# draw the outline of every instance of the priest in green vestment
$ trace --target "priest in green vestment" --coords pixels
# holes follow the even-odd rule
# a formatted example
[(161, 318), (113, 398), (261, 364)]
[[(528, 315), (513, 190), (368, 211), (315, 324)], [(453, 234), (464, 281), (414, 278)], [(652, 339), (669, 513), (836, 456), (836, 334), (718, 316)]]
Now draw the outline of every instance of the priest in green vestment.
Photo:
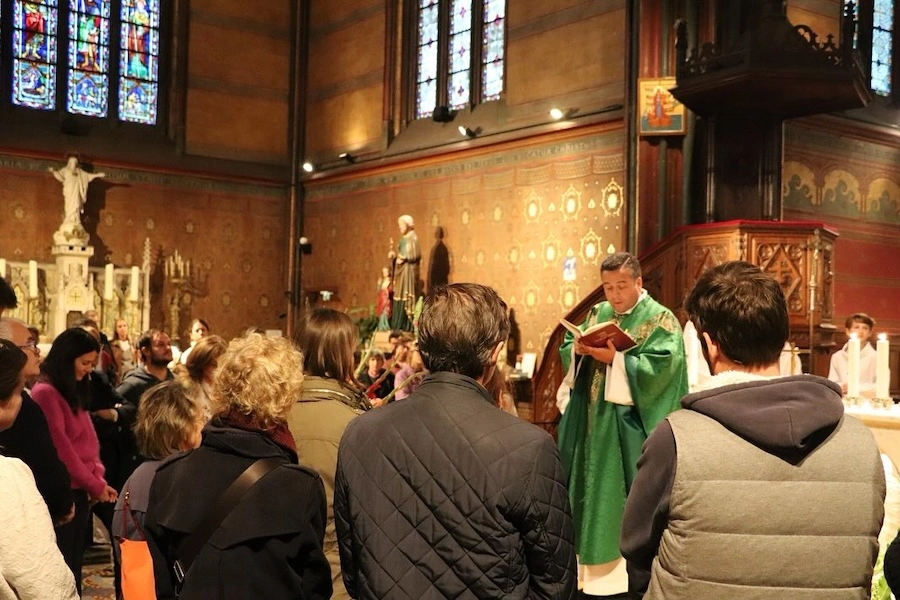
[(687, 392), (687, 374), (682, 332), (679, 322), (669, 309), (657, 302), (643, 288), (639, 261), (632, 254), (621, 252), (606, 257), (601, 266), (601, 278), (606, 300), (593, 307), (581, 327), (582, 331), (595, 323), (614, 321), (634, 338), (638, 344), (625, 352), (618, 352), (612, 344), (601, 348), (587, 346), (568, 332), (560, 349), (563, 366), (567, 373), (558, 397), (562, 417), (558, 432), (561, 457), (568, 474), (569, 495), (575, 524), (577, 549), (585, 594), (608, 595), (624, 592), (627, 588), (624, 566), (619, 550), (619, 540), (625, 500), (636, 470), (643, 443), (655, 426), (671, 412), (680, 407), (680, 400)]

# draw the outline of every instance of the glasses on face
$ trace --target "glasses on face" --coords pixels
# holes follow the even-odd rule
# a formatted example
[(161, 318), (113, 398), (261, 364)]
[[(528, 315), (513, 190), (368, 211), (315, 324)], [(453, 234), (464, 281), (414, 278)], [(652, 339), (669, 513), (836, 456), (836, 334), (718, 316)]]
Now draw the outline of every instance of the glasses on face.
[(18, 348), (25, 350), (30, 350), (34, 352), (38, 351), (38, 343), (32, 339), (27, 342), (23, 345), (19, 345)]

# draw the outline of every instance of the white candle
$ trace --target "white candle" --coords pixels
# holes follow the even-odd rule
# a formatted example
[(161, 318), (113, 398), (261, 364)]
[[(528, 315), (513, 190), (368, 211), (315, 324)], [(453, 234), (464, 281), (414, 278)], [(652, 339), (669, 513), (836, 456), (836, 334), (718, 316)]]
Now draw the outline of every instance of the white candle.
[(29, 298), (34, 298), (38, 297), (38, 278), (37, 263), (33, 260), (28, 261), (29, 273)]
[(109, 263), (105, 265), (104, 276), (104, 289), (103, 298), (108, 301), (113, 299), (114, 295), (114, 268), (113, 264)]
[(129, 294), (129, 300), (133, 302), (137, 302), (139, 297), (139, 280), (140, 272), (138, 266), (133, 266), (131, 269), (131, 276)]
[(687, 326), (685, 332), (687, 343), (686, 343), (688, 374), (688, 379), (689, 389), (697, 385), (699, 377), (699, 362), (700, 358), (699, 353), (699, 339), (695, 327)]
[(0, 278), (5, 278), (6, 272), (6, 260), (1, 258), (0, 259)]
[(848, 386), (847, 395), (850, 397), (859, 397), (860, 373), (860, 341), (855, 333), (850, 336), (848, 343)]
[(878, 335), (876, 347), (877, 352), (876, 363), (876, 398), (889, 398), (890, 394), (889, 343), (886, 334), (883, 333)]

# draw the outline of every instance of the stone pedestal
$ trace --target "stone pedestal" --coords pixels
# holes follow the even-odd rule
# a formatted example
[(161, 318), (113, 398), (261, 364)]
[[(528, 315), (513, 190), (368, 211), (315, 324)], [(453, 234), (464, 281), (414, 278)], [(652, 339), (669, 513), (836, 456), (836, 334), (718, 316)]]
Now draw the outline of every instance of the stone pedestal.
[[(93, 294), (90, 288), (89, 259), (94, 255), (94, 247), (86, 244), (87, 238), (70, 240), (73, 243), (55, 244), (51, 252), (56, 258), (56, 294), (51, 296), (50, 309), (52, 324), (52, 331), (58, 333), (66, 329), (86, 311), (95, 308)], [(54, 237), (54, 241), (58, 241), (58, 233)]]

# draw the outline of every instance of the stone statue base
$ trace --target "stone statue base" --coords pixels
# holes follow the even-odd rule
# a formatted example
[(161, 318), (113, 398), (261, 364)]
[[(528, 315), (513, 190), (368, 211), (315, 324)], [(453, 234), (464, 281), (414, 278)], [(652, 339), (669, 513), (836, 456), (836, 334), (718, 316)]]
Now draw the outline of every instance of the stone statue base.
[[(87, 244), (87, 236), (83, 241), (69, 236), (64, 243), (54, 245), (52, 252), (56, 259), (57, 271), (55, 290), (50, 302), (50, 309), (54, 332), (58, 333), (70, 326), (87, 310), (95, 309), (94, 294), (89, 273), (89, 259), (94, 255), (94, 247)], [(61, 231), (53, 235), (56, 242)]]
[(79, 225), (64, 224), (53, 235), (54, 246), (77, 247), (84, 247), (88, 246), (89, 240), (89, 234)]

